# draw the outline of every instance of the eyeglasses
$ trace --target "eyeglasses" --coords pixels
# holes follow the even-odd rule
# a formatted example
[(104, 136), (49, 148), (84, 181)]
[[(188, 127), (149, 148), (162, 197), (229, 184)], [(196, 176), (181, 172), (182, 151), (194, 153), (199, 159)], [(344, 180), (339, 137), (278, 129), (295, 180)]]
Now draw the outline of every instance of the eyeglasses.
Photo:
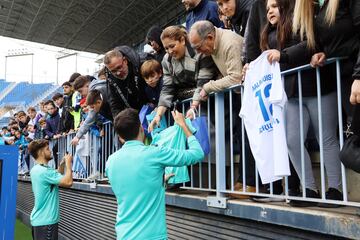
[(116, 68), (111, 70), (110, 72), (114, 75), (116, 75), (116, 73), (120, 70), (124, 69), (125, 64), (124, 63), (126, 59), (124, 56), (121, 60), (121, 62)]
[(195, 45), (191, 45), (194, 50), (198, 51), (203, 45), (206, 39), (205, 39), (201, 40), (201, 42), (199, 44)]

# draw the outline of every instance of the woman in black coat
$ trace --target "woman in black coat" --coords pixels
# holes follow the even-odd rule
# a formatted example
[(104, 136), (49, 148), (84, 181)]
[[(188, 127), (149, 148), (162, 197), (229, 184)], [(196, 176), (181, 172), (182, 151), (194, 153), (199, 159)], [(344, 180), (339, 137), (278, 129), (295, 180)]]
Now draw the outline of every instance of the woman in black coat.
[(311, 66), (322, 66), (327, 58), (336, 57), (348, 57), (341, 63), (341, 69), (343, 104), (346, 110), (347, 114), (351, 113), (350, 109), (349, 98), (351, 93), (350, 99), (353, 104), (360, 103), (360, 1), (354, 0), (326, 0), (319, 1), (297, 0), (295, 6), (293, 24), (293, 32), (299, 31), (303, 38), (306, 35), (309, 48), (315, 49), (317, 53), (313, 55), (311, 62)]

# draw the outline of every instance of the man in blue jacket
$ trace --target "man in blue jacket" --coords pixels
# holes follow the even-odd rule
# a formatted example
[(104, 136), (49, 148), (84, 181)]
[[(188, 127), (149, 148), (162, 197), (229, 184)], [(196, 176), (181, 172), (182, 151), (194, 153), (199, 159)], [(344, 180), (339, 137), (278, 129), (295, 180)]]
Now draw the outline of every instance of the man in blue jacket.
[(218, 8), (217, 4), (213, 1), (207, 0), (182, 0), (182, 2), (187, 12), (186, 21), (186, 27), (187, 31), (189, 31), (192, 25), (196, 22), (200, 20), (207, 20), (213, 23), (214, 26), (221, 28), (223, 27), (223, 23), (222, 22), (219, 18), (218, 12)]
[(106, 165), (106, 172), (113, 191), (117, 199), (118, 207), (115, 229), (117, 234), (117, 239), (167, 239), (167, 234), (165, 216), (165, 205), (164, 170), (166, 166), (182, 166), (194, 164), (201, 161), (204, 156), (201, 146), (186, 124), (183, 115), (177, 111), (172, 113), (175, 121), (183, 130), (187, 138), (188, 150), (175, 150), (168, 148), (144, 145), (144, 131), (140, 123), (138, 112), (130, 108), (124, 110), (117, 115), (114, 122), (114, 128), (119, 137), (120, 141), (124, 144), (121, 149), (110, 156)]

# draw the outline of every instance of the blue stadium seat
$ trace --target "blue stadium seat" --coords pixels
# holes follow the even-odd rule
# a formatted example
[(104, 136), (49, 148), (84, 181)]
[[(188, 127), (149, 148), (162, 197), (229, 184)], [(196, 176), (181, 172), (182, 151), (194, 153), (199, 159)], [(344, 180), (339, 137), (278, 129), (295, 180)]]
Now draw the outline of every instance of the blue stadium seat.
[(0, 93), (8, 87), (11, 83), (12, 82), (8, 82), (3, 79), (0, 79)]
[(32, 84), (25, 82), (21, 82), (0, 102), (7, 104), (7, 105), (16, 104), (28, 104), (48, 90), (54, 86), (50, 83)]

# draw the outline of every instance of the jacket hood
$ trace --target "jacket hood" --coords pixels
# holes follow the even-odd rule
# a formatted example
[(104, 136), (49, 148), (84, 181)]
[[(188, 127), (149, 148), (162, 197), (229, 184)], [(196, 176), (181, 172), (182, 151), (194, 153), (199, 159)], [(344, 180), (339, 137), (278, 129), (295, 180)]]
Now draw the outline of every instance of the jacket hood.
[(163, 30), (160, 27), (156, 26), (152, 26), (149, 30), (146, 36), (146, 40), (147, 42), (151, 41), (155, 41), (163, 50), (163, 45), (160, 38), (161, 35)]
[(106, 80), (95, 79), (90, 83), (89, 88), (91, 90), (96, 89), (102, 87), (106, 87), (107, 82), (106, 81)]
[[(139, 55), (135, 50), (128, 46), (124, 45), (114, 48), (117, 50), (121, 52), (131, 63), (133, 67), (137, 70), (140, 68), (140, 59)], [(134, 71), (137, 72), (139, 71)]]

